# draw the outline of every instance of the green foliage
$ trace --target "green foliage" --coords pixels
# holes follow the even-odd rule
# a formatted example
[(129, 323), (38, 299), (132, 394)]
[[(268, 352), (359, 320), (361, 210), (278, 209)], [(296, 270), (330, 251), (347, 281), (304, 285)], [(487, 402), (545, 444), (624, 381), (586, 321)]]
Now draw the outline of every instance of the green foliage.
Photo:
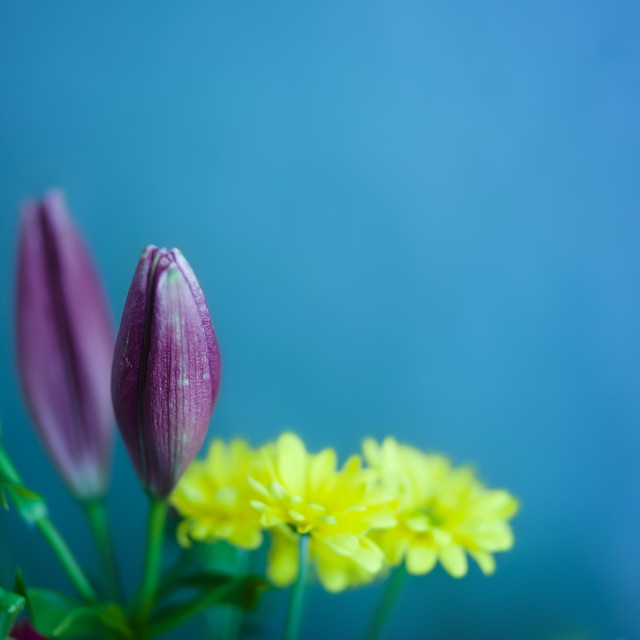
[(31, 524), (35, 524), (40, 520), (48, 516), (48, 512), (46, 504), (43, 498), (38, 494), (19, 484), (11, 482), (0, 482), (0, 503), (8, 510), (9, 506), (5, 495), (8, 494), (22, 518)]
[(47, 517), (48, 512), (46, 504), (44, 500), (41, 496), (25, 487), (18, 473), (0, 443), (0, 503), (6, 509), (10, 508), (6, 497), (8, 494), (23, 519), (32, 524), (34, 524), (43, 518)]
[(159, 600), (183, 590), (195, 590), (204, 594), (214, 592), (218, 593), (220, 599), (216, 598), (216, 603), (233, 605), (248, 610), (255, 608), (260, 593), (268, 588), (268, 584), (262, 577), (250, 575), (246, 576), (236, 576), (225, 572), (215, 571), (197, 571), (179, 577), (164, 584), (158, 594)]
[(159, 595), (161, 599), (168, 596), (185, 591), (195, 591), (195, 595), (183, 601), (163, 607), (152, 617), (149, 626), (149, 635), (153, 637), (163, 634), (179, 626), (194, 616), (214, 606), (221, 605), (229, 605), (245, 609), (251, 609), (255, 607), (261, 592), (269, 586), (263, 578), (256, 576), (237, 576), (215, 571), (201, 571), (183, 575), (165, 584)]
[[(143, 637), (157, 637), (177, 627), (211, 607), (219, 605), (228, 605), (249, 610), (255, 607), (260, 594), (267, 586), (265, 580), (256, 576), (237, 576), (215, 571), (196, 571), (163, 581), (163, 588), (158, 594), (159, 602), (174, 600), (159, 609), (152, 618), (139, 629), (140, 621), (129, 622), (121, 606), (111, 602), (91, 604), (51, 590), (27, 588), (18, 571), (13, 594), (0, 590), (0, 628), (6, 636), (25, 603), (34, 628), (41, 634), (52, 639), (86, 639), (91, 638), (109, 640), (115, 637), (122, 639), (135, 638), (142, 629)], [(175, 595), (186, 594), (185, 600), (175, 602)]]
[(32, 623), (38, 632), (50, 638), (70, 639), (75, 638), (110, 638), (116, 635), (123, 638), (133, 638), (134, 635), (120, 606), (114, 603), (100, 603), (91, 605), (57, 592), (44, 589), (24, 589), (24, 596)]
[(0, 587), (0, 639), (7, 638), (17, 618), (25, 605), (25, 601), (24, 597), (18, 594), (6, 591)]

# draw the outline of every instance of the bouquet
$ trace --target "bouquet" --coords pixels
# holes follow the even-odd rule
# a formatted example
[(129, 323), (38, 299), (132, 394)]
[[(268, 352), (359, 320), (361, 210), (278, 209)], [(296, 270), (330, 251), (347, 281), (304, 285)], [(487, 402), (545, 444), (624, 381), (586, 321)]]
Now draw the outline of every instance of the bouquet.
[[(22, 389), (34, 425), (56, 469), (88, 516), (104, 572), (100, 582), (90, 580), (55, 526), (44, 498), (31, 489), (0, 443), (0, 501), (43, 535), (69, 577), (72, 594), (28, 584), (18, 570), (14, 584), (0, 586), (0, 638), (155, 638), (177, 629), (197, 615), (217, 609), (214, 637), (237, 640), (247, 633), (244, 616), (269, 588), (291, 590), (283, 638), (299, 638), (307, 584), (314, 580), (332, 594), (386, 580), (382, 601), (363, 625), (363, 637), (372, 640), (382, 635), (407, 574), (423, 576), (439, 564), (455, 579), (466, 575), (470, 557), (487, 576), (496, 571), (494, 553), (510, 549), (514, 542), (510, 522), (519, 505), (508, 491), (484, 487), (470, 467), (456, 467), (442, 454), (424, 452), (388, 437), (381, 442), (367, 437), (360, 451), (341, 463), (332, 448), (310, 453), (301, 438), (291, 431), (254, 447), (242, 438), (212, 441), (203, 460), (195, 459), (205, 440), (218, 393), (221, 374), (220, 352), (203, 290), (181, 251), (148, 246), (138, 260), (115, 337), (107, 304), (91, 255), (68, 215), (61, 193), (53, 192), (24, 206), (19, 243), (15, 310), (17, 362)], [(137, 591), (128, 598), (123, 592), (104, 505), (108, 489), (114, 418), (149, 504), (144, 570)], [(175, 537), (182, 551), (170, 566), (163, 559), (166, 536)], [(268, 544), (266, 559), (257, 551)]]

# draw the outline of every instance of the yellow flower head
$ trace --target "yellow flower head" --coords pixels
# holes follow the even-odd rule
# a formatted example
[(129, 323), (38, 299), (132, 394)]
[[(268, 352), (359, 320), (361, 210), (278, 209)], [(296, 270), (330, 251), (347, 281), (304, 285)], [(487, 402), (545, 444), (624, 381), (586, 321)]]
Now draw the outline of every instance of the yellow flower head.
[(373, 486), (376, 475), (371, 469), (363, 469), (360, 457), (356, 455), (348, 459), (341, 469), (337, 469), (337, 457), (334, 450), (326, 449), (316, 454), (309, 454), (300, 438), (292, 433), (285, 433), (274, 443), (263, 446), (262, 452), (265, 475), (262, 479), (251, 477), (249, 481), (254, 491), (253, 506), (261, 516), (261, 525), (272, 530), (273, 542), (270, 553), (268, 571), (270, 579), (279, 586), (290, 584), (295, 579), (298, 568), (297, 535), (310, 535), (309, 555), (316, 566), (319, 579), (327, 590), (336, 592), (372, 579), (383, 566), (385, 556), (368, 535), (372, 530), (385, 528), (396, 524), (392, 512), (394, 506), (383, 492)]
[(505, 490), (488, 490), (476, 478), (469, 467), (453, 468), (448, 459), (440, 455), (426, 454), (409, 446), (400, 444), (392, 438), (387, 438), (381, 445), (369, 438), (363, 442), (364, 456), (370, 467), (378, 471), (383, 485), (398, 495), (400, 502), (396, 513), (397, 525), (376, 535), (375, 540), (383, 550), (389, 563), (396, 566), (404, 560), (407, 572), (417, 575), (425, 574), (432, 570), (438, 560), (450, 575), (462, 578), (468, 571), (466, 552), (477, 562), (483, 572), (488, 575), (495, 571), (495, 561), (491, 553), (510, 549), (515, 541), (508, 521), (518, 511), (518, 502)]
[(243, 548), (254, 549), (260, 546), (262, 539), (260, 516), (250, 505), (251, 489), (246, 479), (250, 474), (258, 475), (261, 468), (261, 458), (243, 439), (235, 439), (228, 445), (216, 438), (211, 444), (206, 459), (192, 463), (179, 482), (171, 497), (171, 503), (184, 519), (178, 526), (177, 535), (181, 545), (188, 546), (191, 539), (210, 542), (222, 540)]

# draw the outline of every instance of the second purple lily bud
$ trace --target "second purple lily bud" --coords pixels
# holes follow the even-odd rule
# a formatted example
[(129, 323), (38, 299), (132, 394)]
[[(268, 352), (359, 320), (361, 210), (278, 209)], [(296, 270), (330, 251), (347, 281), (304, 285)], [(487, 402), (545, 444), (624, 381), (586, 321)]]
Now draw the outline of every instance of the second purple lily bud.
[(113, 427), (112, 410), (109, 395), (109, 377), (113, 348), (113, 330), (105, 296), (89, 251), (68, 215), (62, 194), (53, 190), (40, 201), (29, 202), (23, 209), (18, 256), (16, 298), (16, 340), (18, 369), (27, 404), (39, 433), (59, 471), (77, 498), (87, 499), (103, 496), (107, 489)]
[(198, 452), (205, 438), (219, 388), (220, 374), (220, 353), (204, 295), (193, 271), (178, 249), (168, 250), (149, 245), (144, 251), (137, 265), (125, 304), (116, 343), (112, 373), (112, 397), (116, 419), (134, 466), (145, 489), (158, 499), (168, 496), (181, 476)]

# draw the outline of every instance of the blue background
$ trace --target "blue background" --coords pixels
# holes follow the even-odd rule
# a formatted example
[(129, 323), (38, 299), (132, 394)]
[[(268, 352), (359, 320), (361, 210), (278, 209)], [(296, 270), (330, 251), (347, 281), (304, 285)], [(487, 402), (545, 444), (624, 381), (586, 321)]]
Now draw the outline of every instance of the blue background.
[[(115, 319), (119, 317), (138, 254), (147, 243), (180, 247), (202, 281), (223, 353), (223, 383), (210, 434), (248, 435), (256, 444), (293, 426), (313, 449), (334, 445), (343, 456), (358, 448), (363, 435), (388, 435), (474, 463), (488, 484), (508, 487), (522, 500), (515, 550), (498, 557), (498, 572), (487, 580), (475, 568), (460, 582), (439, 571), (412, 581), (393, 622), (395, 638), (482, 639), (639, 638), (640, 375), (640, 7), (632, 1), (346, 2), (282, 2), (174, 3), (3, 2), (0, 6), (0, 295), (0, 407), (6, 447), (32, 487), (46, 493), (55, 519), (83, 563), (95, 567), (92, 544), (82, 514), (63, 489), (28, 424), (14, 375), (12, 306), (17, 216), (21, 201), (60, 185), (103, 273)], [(129, 587), (137, 585), (142, 562), (146, 503), (118, 441), (109, 505)], [(46, 545), (11, 514), (0, 516), (0, 581), (8, 587), (17, 558), (31, 584), (69, 588)], [(337, 597), (312, 590), (304, 638), (356, 638), (381, 589), (372, 587)], [(265, 619), (273, 637), (278, 636), (287, 596), (278, 592), (266, 602), (278, 612)]]

